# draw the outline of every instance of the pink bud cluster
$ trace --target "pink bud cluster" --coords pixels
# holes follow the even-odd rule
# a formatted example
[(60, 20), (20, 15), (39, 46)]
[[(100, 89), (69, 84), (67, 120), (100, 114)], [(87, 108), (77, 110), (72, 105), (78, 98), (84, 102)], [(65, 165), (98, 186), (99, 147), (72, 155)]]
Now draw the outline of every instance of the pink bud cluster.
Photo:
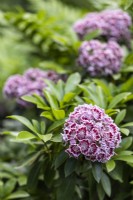
[(53, 71), (44, 71), (37, 68), (30, 68), (22, 75), (14, 75), (9, 77), (6, 82), (3, 91), (5, 96), (9, 98), (16, 99), (17, 103), (23, 106), (27, 107), (29, 104), (21, 99), (22, 96), (27, 95), (37, 94), (41, 96), (43, 96), (43, 90), (46, 86), (45, 80), (43, 79), (48, 79), (53, 81), (56, 82), (60, 79), (59, 75)]
[(106, 114), (105, 114), (104, 110), (99, 107), (95, 105), (91, 105), (85, 104), (84, 105), (80, 105), (76, 107), (72, 113), (70, 113), (69, 117), (66, 121), (64, 127), (62, 137), (63, 137), (63, 141), (69, 146), (66, 150), (66, 152), (71, 156), (77, 158), (81, 155), (82, 155), (86, 158), (84, 159), (90, 160), (94, 162), (96, 161), (104, 163), (108, 161), (114, 154), (114, 152), (115, 148), (119, 147), (119, 145), (121, 141), (121, 136), (119, 130), (117, 126), (110, 117)]
[(103, 75), (104, 76), (113, 74), (119, 71), (120, 67), (122, 63), (122, 51), (119, 45), (114, 41), (110, 41), (107, 43), (101, 43), (100, 41), (96, 40), (93, 40), (89, 41), (84, 41), (81, 46), (79, 50), (79, 56), (77, 60), (78, 64), (79, 65), (83, 66), (89, 73), (92, 76), (99, 76)]
[(101, 36), (103, 36), (108, 40), (114, 40), (120, 42), (125, 41), (126, 44), (130, 44), (131, 34), (129, 29), (132, 23), (131, 18), (127, 13), (119, 9), (120, 10), (107, 10), (97, 13), (99, 12), (95, 12), (87, 14), (84, 18), (77, 21), (74, 25), (74, 29), (80, 39), (83, 39), (85, 35), (90, 33), (91, 32), (96, 30), (100, 30), (101, 32)]

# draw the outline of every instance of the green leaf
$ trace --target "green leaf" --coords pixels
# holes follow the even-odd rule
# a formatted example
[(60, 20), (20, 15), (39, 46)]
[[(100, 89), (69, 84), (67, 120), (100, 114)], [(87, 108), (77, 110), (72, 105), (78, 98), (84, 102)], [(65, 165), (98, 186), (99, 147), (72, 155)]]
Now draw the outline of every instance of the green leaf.
[(115, 156), (114, 159), (115, 160), (119, 160), (131, 163), (133, 163), (133, 155), (117, 155), (119, 156)]
[(109, 87), (102, 81), (98, 79), (93, 79), (94, 82), (101, 87), (106, 95), (107, 96), (111, 96), (111, 93)]
[(107, 113), (110, 117), (111, 116), (118, 113), (120, 111), (117, 109), (107, 109), (106, 111), (106, 115)]
[(99, 101), (98, 106), (100, 106), (102, 108), (106, 108), (107, 104), (106, 97), (103, 92), (102, 88), (99, 86), (97, 86), (97, 91), (96, 89), (97, 93), (97, 97)]
[(30, 102), (34, 104), (37, 104), (38, 102), (36, 98), (32, 96), (26, 95), (24, 96), (22, 96), (21, 99), (26, 100), (24, 101)]
[(52, 109), (53, 114), (54, 116), (57, 120), (61, 120), (61, 119), (65, 118), (65, 111), (63, 110)]
[(129, 123), (124, 124), (120, 127), (128, 127), (133, 126), (133, 122), (129, 122)]
[(57, 191), (57, 200), (68, 200), (68, 196), (69, 198), (69, 200), (73, 200), (74, 197), (73, 197), (75, 190), (75, 178), (74, 176), (70, 176), (68, 177), (67, 177), (61, 181), (61, 183), (58, 188)]
[(54, 168), (53, 169), (50, 162), (48, 162), (46, 168), (44, 165), (45, 170), (44, 168), (44, 180), (47, 186), (47, 187), (52, 188), (50, 187), (54, 184), (53, 181), (54, 183), (55, 172), (56, 172)]
[(110, 172), (113, 170), (114, 170), (114, 169), (116, 165), (114, 160), (109, 160), (106, 164), (107, 171)]
[(38, 121), (34, 119), (32, 119), (32, 123), (34, 128), (36, 131), (36, 132), (40, 133), (40, 125)]
[(10, 194), (14, 189), (16, 185), (16, 181), (17, 183), (16, 179), (13, 178), (9, 180), (5, 183), (4, 188), (4, 193), (6, 196)]
[(39, 133), (39, 137), (45, 142), (46, 142), (50, 140), (51, 140), (52, 136), (52, 134), (48, 133), (50, 134), (40, 135)]
[(65, 83), (61, 80), (58, 81), (56, 86), (58, 91), (60, 92), (60, 96), (58, 98), (60, 102), (63, 98), (64, 94), (64, 87)]
[(63, 151), (56, 157), (56, 159), (54, 165), (55, 165), (55, 169), (56, 169), (63, 164), (68, 157), (68, 154)]
[(105, 196), (105, 193), (100, 183), (98, 184), (97, 185), (97, 191), (99, 199), (99, 200), (103, 200)]
[(54, 134), (51, 140), (51, 141), (56, 142), (62, 142), (62, 136), (59, 132), (59, 134)]
[(120, 149), (126, 150), (127, 149), (131, 146), (133, 141), (133, 137), (127, 137), (123, 139), (120, 145)]
[(90, 32), (86, 35), (84, 36), (84, 40), (87, 41), (91, 40), (95, 38), (96, 38), (101, 35), (101, 30), (98, 30), (97, 28), (97, 30)]
[(59, 87), (58, 89), (56, 84), (55, 84), (51, 81), (47, 79), (45, 79), (45, 83), (49, 86), (51, 93), (52, 94), (56, 97), (56, 100), (57, 98), (59, 102), (60, 100), (61, 102), (62, 96), (60, 93)]
[(31, 96), (26, 95), (20, 98), (28, 102), (30, 102), (37, 105), (37, 106), (42, 108), (46, 107), (46, 104), (43, 98), (38, 96), (39, 95), (33, 94), (35, 95)]
[(79, 83), (80, 83), (81, 79), (81, 77), (79, 73), (75, 73), (71, 75), (70, 75), (68, 79), (67, 80), (65, 87), (65, 94), (69, 92), (73, 92), (76, 88)]
[(32, 166), (29, 173), (28, 177), (27, 186), (29, 190), (34, 191), (34, 189), (35, 189), (38, 182), (38, 178), (40, 171), (42, 167), (42, 162), (35, 162)]
[[(128, 0), (126, 1), (125, 10), (129, 9), (132, 5), (133, 4), (133, 0)], [(131, 54), (132, 56), (133, 58), (133, 54)]]
[(48, 133), (61, 126), (65, 123), (65, 119), (61, 119), (63, 120), (56, 121), (50, 126), (49, 127), (47, 133), (48, 131)]
[(27, 192), (23, 191), (17, 191), (13, 193), (7, 197), (6, 198), (7, 200), (10, 199), (14, 199), (12, 200), (20, 198), (25, 198), (30, 196)]
[(124, 135), (128, 136), (130, 132), (129, 129), (124, 128), (120, 128), (120, 130)]
[(124, 110), (120, 111), (116, 117), (115, 122), (118, 126), (120, 123), (120, 121), (121, 123), (124, 118), (125, 118), (126, 112), (125, 108)]
[(102, 174), (101, 183), (103, 188), (106, 194), (110, 197), (111, 195), (111, 185), (110, 180), (106, 174), (104, 173)]
[(16, 169), (23, 168), (23, 167), (32, 165), (40, 156), (44, 153), (43, 150), (42, 150), (35, 152), (31, 153), (28, 155), (27, 156), (21, 165), (17, 166)]
[(58, 109), (58, 103), (55, 97), (47, 91), (45, 89), (44, 94), (45, 97), (49, 103), (51, 107), (51, 108)]
[(44, 134), (46, 130), (46, 125), (45, 121), (41, 121), (40, 125), (41, 127), (41, 134)]
[(45, 112), (42, 112), (40, 116), (44, 117), (52, 121), (54, 121), (54, 118), (51, 112), (47, 111), (43, 111)]
[(92, 166), (92, 172), (95, 179), (98, 183), (100, 182), (102, 175), (102, 165), (99, 163), (93, 163)]
[(66, 94), (65, 94), (62, 101), (62, 105), (64, 103), (68, 103), (69, 102), (74, 98), (76, 94), (71, 92), (70, 92)]
[(120, 151), (118, 154), (119, 156), (124, 155), (132, 155), (133, 153), (133, 151), (126, 150), (124, 151)]
[(123, 181), (122, 177), (123, 175), (123, 169), (122, 164), (121, 166), (120, 164), (116, 166), (114, 170), (109, 173), (109, 174), (111, 177), (112, 178), (115, 180), (119, 181), (121, 184)]
[(27, 181), (27, 176), (23, 175), (22, 175), (20, 176), (19, 176), (18, 180), (19, 186), (23, 186), (26, 185)]
[(125, 99), (126, 99), (127, 96), (131, 94), (132, 93), (126, 92), (124, 93), (119, 94), (114, 97), (113, 98), (108, 107), (108, 109), (114, 108), (118, 103)]
[(14, 115), (7, 117), (18, 121), (25, 125), (27, 127), (34, 132), (36, 132), (33, 126), (30, 121), (26, 118), (18, 115)]
[(65, 164), (64, 170), (65, 174), (65, 178), (66, 177), (73, 173), (76, 167), (77, 161), (77, 160), (73, 158), (69, 158), (69, 160), (68, 158)]
[(16, 139), (23, 140), (28, 140), (36, 138), (36, 136), (34, 136), (31, 132), (25, 131), (21, 131), (18, 135)]

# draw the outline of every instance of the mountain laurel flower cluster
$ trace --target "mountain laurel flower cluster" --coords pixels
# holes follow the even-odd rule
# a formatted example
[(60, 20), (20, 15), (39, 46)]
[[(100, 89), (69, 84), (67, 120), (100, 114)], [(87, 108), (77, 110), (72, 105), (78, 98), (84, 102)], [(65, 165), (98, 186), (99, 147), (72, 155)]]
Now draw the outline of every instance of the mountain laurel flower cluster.
[(116, 147), (117, 148), (118, 148), (121, 141), (121, 136), (119, 130), (117, 126), (110, 117), (106, 114), (105, 114), (104, 110), (99, 107), (95, 105), (91, 105), (85, 104), (84, 105), (80, 105), (76, 107), (72, 113), (71, 112), (69, 116), (65, 123), (62, 136), (63, 137), (63, 141), (69, 146), (66, 150), (66, 152), (71, 156), (77, 158), (81, 155), (83, 155), (86, 159), (94, 162), (96, 161), (104, 163), (108, 161), (115, 153), (114, 151)]
[(122, 57), (123, 57), (121, 48), (120, 47), (115, 41), (110, 41), (107, 43), (101, 43), (100, 41), (96, 40), (93, 40), (89, 41), (84, 41), (81, 46), (79, 50), (79, 56), (77, 60), (78, 65), (79, 65), (85, 68), (88, 73), (92, 76), (102, 76), (111, 75), (118, 72), (121, 66), (122, 62)]
[(53, 71), (44, 71), (37, 68), (30, 68), (22, 75), (13, 75), (8, 78), (5, 84), (3, 91), (5, 96), (9, 98), (16, 99), (16, 102), (21, 105), (26, 107), (30, 104), (26, 102), (21, 99), (22, 96), (26, 95), (30, 95), (34, 94), (34, 93), (38, 95), (43, 96), (43, 90), (46, 86), (45, 80), (43, 79), (48, 79), (53, 81), (56, 82), (60, 79), (59, 75)]
[(89, 34), (91, 32), (96, 30), (100, 30), (101, 32), (101, 36), (103, 36), (108, 40), (114, 40), (120, 42), (125, 41), (126, 44), (129, 45), (131, 37), (131, 34), (129, 29), (132, 23), (131, 18), (127, 13), (119, 9), (120, 10), (107, 10), (97, 13), (99, 12), (94, 12), (87, 14), (84, 18), (77, 21), (74, 25), (74, 29), (80, 39), (83, 39), (85, 35)]

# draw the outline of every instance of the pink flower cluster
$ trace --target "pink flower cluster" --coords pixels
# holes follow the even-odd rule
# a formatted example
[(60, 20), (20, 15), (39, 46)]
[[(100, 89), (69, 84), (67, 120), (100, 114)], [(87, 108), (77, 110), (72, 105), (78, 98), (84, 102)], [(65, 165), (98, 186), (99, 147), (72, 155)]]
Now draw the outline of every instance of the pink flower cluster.
[(63, 141), (69, 146), (66, 150), (66, 152), (71, 156), (77, 158), (82, 154), (85, 158), (94, 162), (96, 161), (101, 162), (103, 163), (108, 161), (114, 154), (114, 152), (115, 148), (119, 147), (119, 145), (121, 141), (121, 136), (119, 130), (119, 129), (110, 117), (106, 114), (105, 114), (104, 110), (99, 107), (95, 105), (91, 105), (85, 104), (84, 105), (80, 105), (74, 109), (74, 110), (69, 116), (65, 123), (62, 136), (63, 137)]
[(74, 25), (74, 29), (80, 39), (83, 39), (84, 36), (89, 33), (96, 30), (100, 30), (101, 32), (101, 36), (104, 36), (107, 40), (109, 39), (121, 42), (124, 41), (128, 44), (130, 43), (131, 35), (129, 28), (130, 27), (132, 23), (131, 18), (127, 13), (122, 11), (123, 10), (106, 10), (99, 13), (95, 12), (87, 14), (84, 18), (77, 21)]
[(37, 94), (41, 96), (43, 96), (43, 90), (46, 86), (45, 80), (43, 79), (48, 79), (53, 81), (56, 82), (60, 79), (59, 75), (53, 71), (44, 71), (37, 68), (30, 68), (22, 75), (14, 75), (8, 78), (5, 84), (3, 91), (5, 96), (9, 98), (16, 99), (17, 103), (25, 107), (29, 105), (29, 104), (21, 99), (22, 96), (27, 95)]
[(122, 51), (119, 45), (114, 41), (110, 41), (107, 43), (101, 43), (100, 41), (96, 40), (92, 40), (90, 41), (84, 41), (81, 46), (79, 50), (79, 56), (77, 60), (78, 64), (79, 65), (83, 66), (89, 73), (92, 76), (110, 75), (119, 71), (120, 67), (122, 63)]

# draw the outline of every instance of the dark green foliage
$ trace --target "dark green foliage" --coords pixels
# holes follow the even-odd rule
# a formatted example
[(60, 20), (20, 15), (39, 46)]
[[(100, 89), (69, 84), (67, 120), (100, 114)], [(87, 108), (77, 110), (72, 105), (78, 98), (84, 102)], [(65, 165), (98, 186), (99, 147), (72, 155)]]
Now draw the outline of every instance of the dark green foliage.
[[(82, 200), (131, 200), (133, 197), (133, 176), (132, 172), (133, 166), (133, 123), (132, 117), (133, 107), (132, 103), (133, 99), (133, 54), (123, 47), (125, 55), (123, 65), (119, 73), (109, 77), (91, 78), (82, 68), (77, 67), (76, 60), (78, 53), (78, 49), (81, 43), (78, 39), (72, 28), (73, 23), (78, 19), (82, 17), (85, 12), (100, 10), (111, 6), (118, 7), (118, 4), (131, 12), (132, 8), (132, 1), (118, 1), (120, 2), (98, 0), (94, 2), (87, 0), (83, 2), (78, 0), (74, 1), (65, 0), (61, 1), (29, 0), (19, 3), (14, 0), (14, 5), (12, 9), (9, 4), (5, 7), (6, 3), (2, 1), (0, 5), (3, 4), (2, 9), (8, 12), (0, 12), (1, 40), (1, 53), (0, 55), (1, 73), (0, 91), (7, 77), (16, 73), (22, 73), (26, 68), (39, 66), (44, 69), (51, 69), (61, 73), (63, 78), (56, 83), (45, 79), (47, 86), (44, 90), (44, 98), (35, 94), (31, 96), (23, 96), (22, 99), (33, 104), (33, 108), (27, 110), (3, 101), (0, 108), (6, 107), (7, 111), (2, 113), (0, 131), (3, 132), (0, 136), (0, 199), (5, 200), (9, 199), (46, 200)], [(89, 160), (85, 160), (82, 156), (77, 159), (68, 156), (65, 151), (66, 147), (62, 140), (63, 127), (66, 120), (75, 107), (84, 103), (97, 105), (105, 110), (106, 114), (113, 118), (115, 123), (119, 126), (122, 137), (122, 141), (119, 148), (115, 149), (115, 155), (108, 162), (104, 163), (90, 162)], [(88, 40), (98, 37), (99, 32), (93, 32), (85, 38)], [(11, 116), (3, 120), (6, 112)], [(17, 5), (22, 6), (18, 10)], [(10, 28), (10, 32), (6, 30)]]

